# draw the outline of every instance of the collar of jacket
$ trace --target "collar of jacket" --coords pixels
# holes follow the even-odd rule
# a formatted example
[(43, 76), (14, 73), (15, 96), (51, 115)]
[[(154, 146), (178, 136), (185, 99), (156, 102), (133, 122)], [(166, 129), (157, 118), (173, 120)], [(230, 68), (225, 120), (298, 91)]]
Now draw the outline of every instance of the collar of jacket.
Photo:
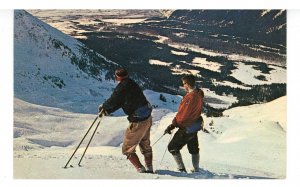
[(192, 88), (188, 90), (188, 93), (190, 93), (196, 90), (196, 88)]

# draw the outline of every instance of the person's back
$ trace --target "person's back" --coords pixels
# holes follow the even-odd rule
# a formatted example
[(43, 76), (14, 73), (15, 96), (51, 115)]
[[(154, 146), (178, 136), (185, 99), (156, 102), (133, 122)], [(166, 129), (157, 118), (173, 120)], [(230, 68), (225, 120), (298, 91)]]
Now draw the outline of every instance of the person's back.
[[(127, 71), (123, 68), (118, 68), (115, 73), (116, 79), (119, 83), (110, 97), (107, 101), (100, 105), (99, 110), (100, 111), (105, 114), (109, 114), (115, 111), (121, 107), (128, 116), (129, 125), (125, 132), (124, 137), (122, 149), (122, 153), (127, 156), (131, 163), (134, 165), (138, 172), (146, 172), (153, 173), (152, 158), (153, 160), (152, 152), (152, 148), (150, 144), (150, 131), (152, 124), (152, 116), (151, 118), (152, 107), (147, 100), (139, 86), (131, 79), (128, 76)], [(143, 155), (144, 155), (146, 168), (141, 164), (135, 150), (138, 145)]]
[(202, 111), (204, 94), (202, 90), (198, 88), (196, 88), (191, 92), (186, 94), (182, 100), (178, 109), (178, 112), (175, 117), (177, 126), (180, 127), (185, 128), (191, 126), (194, 122), (198, 121), (199, 117), (200, 116), (201, 116)]
[(128, 120), (131, 122), (143, 121), (145, 118), (149, 117), (150, 113), (140, 116), (136, 116), (136, 111), (140, 108), (147, 105), (149, 103), (143, 93), (139, 86), (131, 79), (129, 78), (125, 78), (118, 84), (112, 95), (103, 105), (103, 106), (109, 114), (119, 108), (123, 109), (124, 113), (128, 115)]

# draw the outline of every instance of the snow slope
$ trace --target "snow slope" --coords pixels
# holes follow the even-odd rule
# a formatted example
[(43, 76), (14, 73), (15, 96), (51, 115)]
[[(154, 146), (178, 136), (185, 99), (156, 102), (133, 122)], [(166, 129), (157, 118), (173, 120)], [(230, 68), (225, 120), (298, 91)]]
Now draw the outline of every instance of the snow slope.
[[(84, 45), (73, 38), (51, 27), (22, 10), (15, 10), (14, 35), (14, 96), (33, 103), (49, 106), (61, 108), (69, 111), (87, 113), (91, 113), (97, 109), (97, 105), (105, 99), (111, 93), (111, 89), (116, 86), (116, 82), (105, 79), (110, 66), (114, 67), (114, 63), (106, 59), (101, 55), (88, 50)], [(92, 76), (88, 69), (98, 69), (98, 75)], [(95, 60), (100, 60), (104, 63), (95, 64)], [(86, 103), (83, 105), (78, 105), (78, 103)]]
[[(207, 134), (202, 131), (198, 134), (201, 152), (201, 158), (200, 165), (203, 170), (199, 173), (193, 174), (183, 174), (176, 172), (176, 166), (170, 153), (165, 153), (167, 145), (170, 139), (170, 135), (165, 135), (153, 146), (154, 158), (154, 166), (158, 174), (141, 174), (137, 173), (126, 158), (121, 153), (123, 135), (128, 123), (125, 116), (116, 117), (110, 116), (106, 117), (102, 120), (93, 140), (82, 162), (83, 167), (77, 167), (78, 162), (85, 146), (80, 148), (71, 162), (74, 168), (62, 169), (94, 119), (94, 115), (67, 112), (61, 109), (46, 107), (32, 104), (15, 98), (14, 103), (14, 178), (19, 179), (182, 179), (192, 178), (196, 179), (243, 178), (249, 179), (272, 178), (286, 178), (286, 96), (269, 103), (235, 108), (225, 112), (225, 116), (220, 118), (205, 118), (206, 127), (212, 134)], [(171, 121), (175, 114), (169, 110), (161, 108), (153, 110), (154, 121), (151, 131), (151, 140), (152, 144), (161, 137), (164, 130)], [(192, 167), (190, 156), (186, 148), (183, 148), (182, 152), (185, 164), (189, 171)], [(142, 161), (143, 160), (139, 150), (136, 150)], [(88, 142), (83, 142), (84, 146)]]

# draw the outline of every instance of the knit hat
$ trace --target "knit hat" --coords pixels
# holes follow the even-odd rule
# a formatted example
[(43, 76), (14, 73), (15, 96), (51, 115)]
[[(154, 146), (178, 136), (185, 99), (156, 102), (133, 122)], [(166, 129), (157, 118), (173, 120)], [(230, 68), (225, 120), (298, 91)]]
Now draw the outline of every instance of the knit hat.
[(126, 69), (121, 67), (122, 68), (118, 68), (115, 72), (115, 75), (118, 77), (124, 79), (122, 78), (127, 78), (128, 77), (128, 73)]

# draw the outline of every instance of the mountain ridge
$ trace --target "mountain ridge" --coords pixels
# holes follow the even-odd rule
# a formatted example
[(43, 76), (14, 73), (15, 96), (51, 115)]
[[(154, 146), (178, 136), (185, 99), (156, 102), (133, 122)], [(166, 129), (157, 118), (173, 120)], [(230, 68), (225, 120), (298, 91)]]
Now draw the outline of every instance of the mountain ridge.
[[(104, 100), (103, 95), (111, 90), (116, 83), (113, 80), (113, 74), (116, 64), (108, 60), (103, 56), (89, 49), (83, 44), (75, 39), (49, 26), (22, 10), (15, 11), (14, 58), (14, 91), (14, 95), (19, 98), (35, 103), (42, 104), (54, 104), (51, 106), (60, 106), (65, 109), (76, 110), (86, 106), (76, 106), (76, 100), (84, 98), (94, 107), (99, 101)], [(88, 109), (92, 107), (87, 105)], [(91, 109), (86, 110), (91, 111)]]
[(202, 26), (214, 34), (219, 33), (235, 36), (238, 36), (258, 40), (266, 41), (270, 43), (277, 43), (286, 46), (286, 10), (217, 10), (176, 10), (167, 18), (170, 20), (179, 20), (184, 21), (191, 25), (198, 24)]

